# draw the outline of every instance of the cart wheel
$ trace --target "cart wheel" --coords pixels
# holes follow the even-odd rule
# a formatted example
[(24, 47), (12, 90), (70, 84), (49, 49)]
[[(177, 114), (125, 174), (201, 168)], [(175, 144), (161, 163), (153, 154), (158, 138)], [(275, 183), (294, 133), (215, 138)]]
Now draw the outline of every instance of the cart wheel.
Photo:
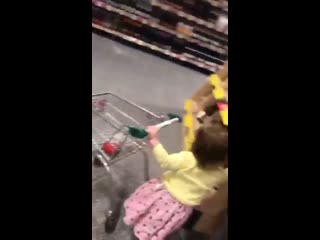
[(110, 233), (114, 232), (115, 229), (119, 219), (120, 215), (120, 208), (119, 210), (113, 211), (108, 211), (106, 215), (105, 226), (105, 231), (106, 233)]
[(100, 159), (103, 157), (98, 153), (96, 153), (93, 158), (93, 165), (96, 167), (103, 167), (103, 165)]

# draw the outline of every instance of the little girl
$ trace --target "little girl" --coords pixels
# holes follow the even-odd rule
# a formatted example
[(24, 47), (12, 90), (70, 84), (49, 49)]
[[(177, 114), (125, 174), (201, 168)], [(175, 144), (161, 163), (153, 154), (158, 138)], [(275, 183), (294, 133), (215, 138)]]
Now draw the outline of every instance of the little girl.
[(163, 240), (171, 233), (180, 228), (186, 221), (192, 212), (193, 207), (200, 205), (202, 199), (218, 190), (220, 184), (227, 180), (228, 171), (225, 167), (227, 163), (228, 141), (228, 131), (227, 127), (222, 125), (221, 120), (216, 120), (220, 117), (215, 113), (209, 124), (206, 124), (197, 131), (195, 140), (193, 144), (191, 152), (185, 151), (169, 155), (158, 139), (157, 133), (158, 129), (153, 126), (148, 127), (148, 131), (153, 152), (161, 167), (167, 170), (163, 175), (161, 179), (153, 179), (145, 183), (136, 190), (124, 203), (125, 211), (124, 221), (127, 225), (134, 226), (134, 234), (140, 240)]

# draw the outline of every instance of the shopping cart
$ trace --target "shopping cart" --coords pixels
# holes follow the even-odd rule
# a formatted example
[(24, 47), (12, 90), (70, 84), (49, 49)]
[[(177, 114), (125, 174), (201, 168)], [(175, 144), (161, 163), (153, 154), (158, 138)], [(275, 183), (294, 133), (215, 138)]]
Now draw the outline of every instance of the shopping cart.
[[(147, 153), (144, 151), (145, 139), (138, 139), (131, 137), (128, 131), (128, 127), (145, 128), (150, 125), (154, 125), (167, 120), (166, 115), (157, 115), (134, 103), (111, 93), (92, 95), (92, 150), (93, 172), (93, 191), (95, 191), (95, 183), (101, 175), (94, 173), (96, 166), (104, 167), (106, 171), (103, 172), (110, 175), (109, 181), (113, 181), (111, 172), (113, 164), (133, 154), (141, 152), (143, 161), (144, 177), (145, 181), (149, 179), (149, 170)], [(125, 189), (117, 189), (116, 194), (118, 195), (111, 198), (118, 200), (111, 201), (111, 205), (110, 209), (105, 210), (105, 232), (111, 232), (114, 230), (120, 215), (120, 210), (125, 197)], [(106, 148), (106, 146), (116, 148), (114, 149)]]

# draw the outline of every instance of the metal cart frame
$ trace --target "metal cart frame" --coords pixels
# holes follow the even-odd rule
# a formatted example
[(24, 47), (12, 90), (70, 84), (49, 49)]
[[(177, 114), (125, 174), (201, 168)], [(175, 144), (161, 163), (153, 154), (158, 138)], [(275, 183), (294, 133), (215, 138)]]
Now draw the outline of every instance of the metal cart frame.
[[(109, 173), (111, 165), (127, 157), (140, 151), (143, 156), (144, 179), (149, 180), (149, 163), (147, 154), (144, 148), (146, 144), (145, 140), (135, 139), (130, 136), (127, 131), (127, 126), (145, 128), (150, 125), (156, 124), (162, 122), (167, 119), (165, 115), (158, 115), (134, 103), (115, 94), (107, 92), (109, 93), (104, 93), (92, 95), (92, 161), (100, 161), (101, 165), (106, 169), (106, 173)], [(107, 233), (113, 232), (117, 224), (123, 202), (126, 197), (125, 189), (118, 189), (116, 198), (111, 198), (111, 208), (106, 211), (105, 230)], [(124, 139), (120, 146), (120, 152), (112, 156), (108, 156), (101, 148), (104, 142), (111, 141), (116, 134), (124, 134)], [(130, 149), (128, 152), (124, 151), (130, 144)], [(111, 173), (109, 175), (113, 181)]]

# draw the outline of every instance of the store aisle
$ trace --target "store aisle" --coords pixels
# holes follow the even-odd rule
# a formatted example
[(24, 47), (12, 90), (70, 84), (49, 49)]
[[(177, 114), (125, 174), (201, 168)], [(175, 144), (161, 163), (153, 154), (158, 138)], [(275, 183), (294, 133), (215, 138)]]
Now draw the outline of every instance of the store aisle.
[[(164, 113), (171, 112), (183, 115), (183, 101), (189, 97), (202, 85), (206, 78), (204, 75), (184, 67), (144, 52), (123, 45), (106, 38), (93, 34), (92, 37), (92, 65), (93, 71), (92, 75), (93, 93), (112, 92), (137, 103), (157, 113)], [(143, 171), (142, 158), (141, 154), (136, 154), (115, 164), (112, 169), (111, 173), (115, 180), (115, 184), (111, 184), (107, 176), (101, 179), (99, 184), (100, 192), (93, 194), (93, 229), (92, 240), (114, 240), (112, 239), (131, 240), (130, 229), (124, 225), (121, 218), (115, 232), (110, 235), (106, 235), (103, 230), (103, 214), (110, 204), (108, 197), (113, 196), (113, 193), (117, 191), (117, 186), (121, 186), (125, 188), (128, 193), (132, 192), (137, 186), (143, 182)], [(161, 131), (160, 137), (169, 152), (173, 152), (181, 150), (182, 137), (182, 129), (180, 124), (176, 124)], [(151, 177), (160, 176), (161, 170), (149, 152), (150, 166), (150, 173)], [(97, 171), (93, 169), (93, 176)]]
[(92, 43), (93, 93), (97, 93), (105, 91), (111, 91), (141, 104), (147, 104), (153, 106), (181, 108), (185, 99), (191, 96), (196, 89), (205, 81), (206, 76), (202, 74), (187, 68), (144, 52), (126, 46), (95, 34), (92, 34)]

